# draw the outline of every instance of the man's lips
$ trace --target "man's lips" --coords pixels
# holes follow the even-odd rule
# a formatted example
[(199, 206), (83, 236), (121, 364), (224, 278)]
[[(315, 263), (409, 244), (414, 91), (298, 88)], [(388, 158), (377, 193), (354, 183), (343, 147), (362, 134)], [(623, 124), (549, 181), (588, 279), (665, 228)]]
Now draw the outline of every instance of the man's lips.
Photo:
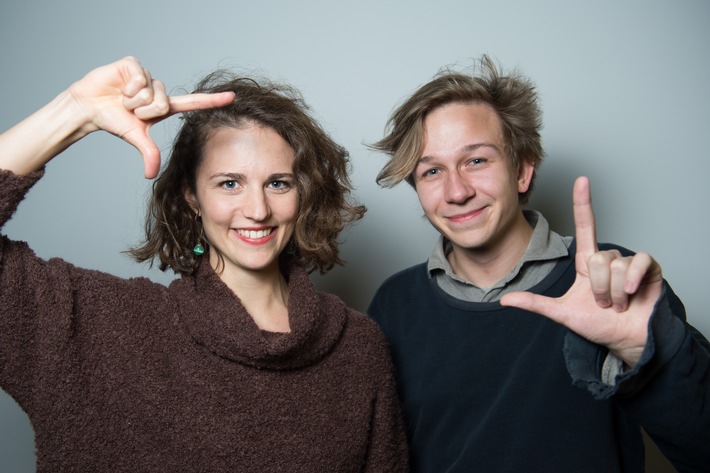
[(485, 207), (477, 209), (467, 212), (453, 215), (446, 217), (447, 220), (453, 223), (460, 223), (472, 220), (481, 215), (485, 209)]

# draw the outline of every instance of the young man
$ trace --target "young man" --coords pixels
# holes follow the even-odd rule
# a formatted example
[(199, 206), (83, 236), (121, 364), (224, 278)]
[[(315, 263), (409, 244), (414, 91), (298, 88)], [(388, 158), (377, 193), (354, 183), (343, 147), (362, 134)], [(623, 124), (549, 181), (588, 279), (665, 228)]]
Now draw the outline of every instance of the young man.
[(389, 277), (373, 298), (369, 311), (390, 340), (411, 447), (412, 467), (415, 472), (519, 471), (524, 472), (644, 472), (642, 430), (643, 426), (679, 471), (708, 471), (710, 463), (710, 343), (685, 321), (684, 306), (661, 277), (661, 268), (651, 256), (610, 245), (597, 246), (588, 179), (578, 178), (574, 190), (575, 238), (556, 235), (540, 213), (524, 209), (544, 153), (540, 141), (541, 118), (534, 87), (526, 77), (502, 74), (486, 55), (478, 78), (447, 71), (422, 87), (393, 113), (386, 137), (373, 146), (392, 157), (378, 177), (378, 183), (390, 187), (404, 180), (414, 186), (427, 219), (442, 234), (428, 261)]

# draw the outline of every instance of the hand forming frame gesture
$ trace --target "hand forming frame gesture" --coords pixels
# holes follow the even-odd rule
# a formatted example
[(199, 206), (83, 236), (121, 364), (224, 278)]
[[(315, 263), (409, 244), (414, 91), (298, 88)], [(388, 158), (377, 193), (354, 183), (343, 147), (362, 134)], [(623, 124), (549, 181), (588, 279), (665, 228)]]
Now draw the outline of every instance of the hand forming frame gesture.
[(632, 256), (622, 256), (617, 250), (599, 251), (597, 246), (595, 220), (592, 207), (589, 179), (580, 176), (575, 183), (573, 196), (576, 243), (575, 265), (577, 274), (575, 282), (561, 298), (551, 298), (526, 292), (516, 292), (505, 295), (500, 301), (502, 305), (516, 307), (543, 315), (597, 344), (605, 346), (631, 368), (639, 361), (648, 337), (648, 323), (662, 289), (662, 273), (659, 264), (647, 253), (638, 253)]
[(150, 73), (134, 57), (127, 57), (110, 64), (94, 69), (47, 105), (0, 136), (0, 147), (3, 151), (0, 161), (0, 167), (21, 174), (38, 170), (54, 157), (73, 143), (94, 131), (104, 130), (121, 138), (138, 149), (144, 159), (146, 178), (157, 177), (160, 165), (160, 152), (148, 133), (152, 125), (174, 114), (194, 110), (224, 106), (234, 100), (234, 94), (230, 92), (215, 94), (191, 94), (180, 96), (168, 96), (162, 82), (152, 78)]

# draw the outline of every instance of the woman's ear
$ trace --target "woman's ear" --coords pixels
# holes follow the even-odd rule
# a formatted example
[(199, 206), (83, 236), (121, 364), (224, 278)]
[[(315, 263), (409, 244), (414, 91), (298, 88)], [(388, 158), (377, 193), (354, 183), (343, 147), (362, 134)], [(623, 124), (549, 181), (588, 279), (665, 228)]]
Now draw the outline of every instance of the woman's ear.
[(200, 217), (200, 209), (199, 204), (196, 197), (194, 193), (190, 188), (186, 188), (183, 193), (185, 200), (192, 210), (195, 212), (196, 216)]

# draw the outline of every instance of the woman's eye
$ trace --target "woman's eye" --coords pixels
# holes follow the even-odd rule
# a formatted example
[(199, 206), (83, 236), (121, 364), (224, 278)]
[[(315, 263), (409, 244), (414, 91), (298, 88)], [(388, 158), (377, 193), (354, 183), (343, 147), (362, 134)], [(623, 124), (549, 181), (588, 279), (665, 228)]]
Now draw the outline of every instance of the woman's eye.
[(427, 170), (423, 173), (423, 176), (431, 176), (435, 175), (439, 173), (439, 170), (435, 168)]
[(237, 182), (233, 180), (227, 180), (229, 181), (225, 181), (221, 184), (223, 188), (231, 190), (237, 188)]
[(270, 187), (277, 190), (281, 190), (286, 189), (290, 187), (290, 185), (288, 182), (281, 180), (274, 180), (276, 181), (271, 181), (269, 185)]

